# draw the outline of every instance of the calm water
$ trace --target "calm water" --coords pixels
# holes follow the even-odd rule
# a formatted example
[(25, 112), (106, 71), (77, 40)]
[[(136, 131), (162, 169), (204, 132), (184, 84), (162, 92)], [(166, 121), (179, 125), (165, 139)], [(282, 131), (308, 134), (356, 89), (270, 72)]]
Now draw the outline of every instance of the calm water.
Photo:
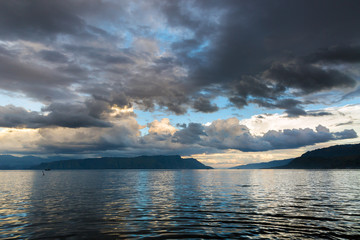
[(176, 239), (184, 238), (201, 239), (233, 238), (256, 239), (262, 238), (275, 239), (360, 239), (360, 171), (253, 170), (183, 170), (178, 171), (150, 170), (94, 170), (92, 171), (48, 171), (44, 177), (40, 171), (0, 171), (0, 238), (5, 239)]

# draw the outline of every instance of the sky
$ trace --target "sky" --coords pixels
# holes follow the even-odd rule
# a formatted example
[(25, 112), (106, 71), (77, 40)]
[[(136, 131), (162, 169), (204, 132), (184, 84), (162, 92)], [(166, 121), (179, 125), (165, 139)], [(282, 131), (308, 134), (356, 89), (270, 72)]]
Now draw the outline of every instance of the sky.
[(158, 155), (178, 155), (195, 158), (207, 165), (218, 168), (297, 157), (309, 150), (340, 144), (360, 143), (360, 34), (358, 30), (360, 1), (334, 1), (330, 0), (300, 1), (277, 0), (267, 1), (198, 0), (176, 1), (157, 0), (129, 1), (71, 0), (34, 1), (1, 0), (0, 8), (0, 154), (81, 157)]

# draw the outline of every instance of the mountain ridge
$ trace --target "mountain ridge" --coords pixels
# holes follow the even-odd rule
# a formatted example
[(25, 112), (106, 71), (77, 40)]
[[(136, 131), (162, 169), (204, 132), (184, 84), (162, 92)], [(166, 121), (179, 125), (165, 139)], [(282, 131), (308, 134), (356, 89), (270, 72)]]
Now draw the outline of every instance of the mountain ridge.
[(300, 156), (295, 158), (289, 159), (279, 160), (275, 160), (268, 162), (254, 163), (232, 167), (229, 169), (360, 169), (360, 144), (345, 144), (343, 145), (336, 145), (324, 148), (321, 148), (310, 151), (305, 152)]
[(322, 148), (306, 152), (299, 157), (295, 158), (290, 162), (286, 165), (277, 167), (274, 168), (281, 169), (360, 169), (360, 144), (347, 144), (343, 145), (337, 145), (325, 148)]
[(293, 158), (289, 159), (279, 160), (275, 160), (268, 162), (253, 163), (249, 164), (241, 165), (232, 167), (229, 169), (265, 169), (269, 168), (282, 166), (288, 164), (291, 160), (292, 162)]
[(124, 157), (109, 157), (95, 158), (77, 159), (63, 160), (45, 163), (42, 163), (38, 165), (31, 167), (31, 169), (99, 169), (212, 169), (212, 167), (207, 166), (203, 164), (197, 160), (193, 158), (183, 158), (178, 155), (157, 155), (153, 156)]

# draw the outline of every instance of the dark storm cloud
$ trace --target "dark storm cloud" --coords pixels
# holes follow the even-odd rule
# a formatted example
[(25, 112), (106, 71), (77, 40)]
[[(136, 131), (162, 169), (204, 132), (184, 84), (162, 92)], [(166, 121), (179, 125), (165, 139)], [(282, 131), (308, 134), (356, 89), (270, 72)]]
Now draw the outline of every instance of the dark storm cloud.
[(89, 111), (89, 107), (85, 106), (81, 104), (67, 104), (53, 103), (48, 106), (43, 108), (42, 111), (48, 113), (45, 118), (49, 124), (57, 126), (72, 128), (87, 127), (110, 127), (113, 125), (108, 122), (99, 118), (99, 111), (95, 112)]
[(43, 59), (50, 62), (61, 63), (66, 63), (68, 61), (67, 57), (63, 54), (59, 52), (55, 51), (45, 50), (43, 50), (39, 52), (39, 56)]
[(69, 51), (91, 60), (98, 64), (127, 64), (134, 63), (129, 56), (127, 56), (122, 52), (120, 51), (116, 54), (111, 53), (108, 49), (104, 48), (94, 47), (81, 46), (73, 45), (65, 45), (64, 48)]
[[(218, 107), (211, 102), (217, 95), (226, 96), (234, 106), (241, 108), (254, 102), (264, 107), (285, 109), (289, 116), (303, 115), (306, 102), (290, 107), (281, 107), (277, 102), (284, 98), (291, 98), (290, 90), (300, 98), (304, 95), (336, 89), (349, 91), (356, 86), (355, 80), (344, 71), (329, 67), (331, 63), (358, 63), (360, 33), (355, 30), (360, 19), (357, 9), (360, 4), (356, 1), (316, 1), (306, 5), (301, 1), (275, 1), (271, 2), (255, 1), (172, 1), (136, 2), (131, 7), (127, 1), (113, 2), (89, 1), (0, 1), (0, 40), (25, 40), (47, 45), (49, 50), (34, 50), (26, 56), (30, 61), (11, 73), (7, 69), (14, 69), (21, 61), (10, 60), (9, 50), (1, 46), (0, 52), (9, 58), (3, 61), (5, 72), (0, 76), (2, 88), (11, 91), (20, 91), (31, 98), (57, 100), (65, 98), (74, 100), (80, 92), (94, 96), (107, 96), (110, 102), (119, 102), (119, 106), (137, 104), (141, 109), (150, 111), (159, 110), (169, 111), (179, 115), (186, 113), (189, 107), (204, 113), (217, 111)], [(169, 42), (171, 56), (159, 56), (149, 44), (137, 49), (135, 42), (142, 39), (162, 45), (168, 41), (168, 36), (162, 38), (151, 32), (153, 25), (146, 20), (154, 19), (171, 27), (164, 32), (172, 31), (180, 33)], [(36, 55), (53, 64), (53, 68), (40, 69), (31, 60)], [(206, 99), (198, 97), (202, 90), (214, 97)], [(116, 43), (123, 43), (126, 38), (133, 40), (124, 47), (118, 47)], [(140, 15), (128, 9), (147, 10)], [(49, 79), (44, 85), (37, 84), (38, 79)], [(110, 35), (111, 29), (124, 35)], [(68, 89), (76, 83), (76, 92)], [(188, 74), (179, 74), (180, 67)], [(29, 76), (25, 84), (23, 80), (25, 75)]]
[[(162, 110), (172, 112), (179, 115), (187, 112), (187, 108), (191, 103), (186, 86), (175, 75), (178, 67), (172, 57), (157, 57), (137, 51), (129, 49), (116, 51), (114, 53), (113, 49), (73, 45), (65, 45), (64, 48), (69, 51), (76, 54), (76, 57), (81, 59), (91, 65), (93, 74), (106, 76), (106, 81), (100, 84), (96, 82), (89, 84), (81, 85), (80, 90), (81, 91), (91, 95), (96, 99), (100, 99), (119, 106), (131, 106), (135, 103), (143, 110), (149, 111)], [(111, 66), (111, 64), (121, 64), (125, 66)], [(145, 64), (138, 64), (146, 60)]]
[(285, 113), (287, 113), (288, 117), (295, 117), (307, 115), (306, 111), (300, 108), (294, 107), (292, 108), (287, 109), (286, 108)]
[(25, 109), (21, 107), (16, 107), (12, 105), (9, 105), (5, 106), (0, 106), (0, 127), (24, 127), (36, 128), (44, 126), (44, 122), (41, 116), (36, 112), (29, 112)]
[(219, 109), (217, 105), (215, 104), (211, 104), (210, 100), (202, 97), (199, 97), (199, 98), (195, 100), (193, 104), (193, 108), (197, 111), (207, 113), (215, 112)]
[(308, 64), (304, 63), (300, 61), (296, 61), (283, 64), (275, 64), (269, 69), (264, 72), (263, 77), (284, 86), (294, 88), (304, 92), (305, 93), (309, 93), (318, 92), (324, 90), (329, 90), (335, 88), (343, 88), (347, 87), (351, 88), (356, 86), (356, 81), (347, 75), (336, 70), (331, 69), (327, 70)]
[(68, 63), (68, 64), (56, 67), (55, 71), (61, 72), (70, 76), (75, 77), (78, 79), (89, 79), (89, 73), (86, 69), (86, 68), (80, 66), (74, 63)]
[(305, 111), (303, 108), (304, 103), (298, 100), (294, 99), (284, 99), (278, 100), (274, 102), (270, 100), (271, 101), (267, 101), (258, 99), (253, 99), (255, 100), (251, 100), (251, 102), (256, 104), (259, 106), (268, 108), (273, 109), (277, 108), (282, 109), (284, 109), (287, 116), (292, 118), (302, 116), (308, 116), (319, 117), (323, 116), (332, 115), (332, 113), (324, 111), (319, 111), (315, 110), (309, 111)]
[(206, 135), (206, 134), (204, 131), (204, 126), (198, 123), (189, 123), (189, 125), (178, 131), (173, 135), (173, 137), (172, 141), (184, 144), (193, 144), (198, 142), (201, 140), (200, 137)]
[(54, 38), (59, 34), (64, 34), (82, 37), (89, 37), (103, 32), (102, 30), (87, 24), (85, 20), (78, 16), (78, 12), (82, 9), (88, 9), (99, 4), (95, 1), (49, 1), (39, 0), (29, 1), (16, 0), (12, 1), (0, 1), (0, 34), (2, 39), (13, 40), (18, 38), (23, 39), (46, 41)]
[(104, 120), (97, 118), (99, 116), (88, 112), (88, 108), (82, 105), (72, 104), (73, 105), (65, 104), (52, 104), (42, 109), (48, 114), (40, 114), (37, 112), (32, 111), (28, 111), (21, 107), (16, 107), (12, 105), (0, 106), (0, 127), (17, 128), (41, 128), (45, 127), (58, 126), (70, 128), (89, 127), (111, 127), (112, 124)]
[(22, 61), (16, 57), (10, 56), (0, 55), (0, 88), (5, 90), (23, 93), (32, 98), (41, 101), (48, 101), (48, 99), (56, 100), (57, 99), (71, 99), (75, 97), (75, 94), (68, 91), (64, 91), (69, 85), (78, 81), (72, 76), (62, 75), (62, 73), (46, 67), (32, 64), (31, 63)]
[[(194, 152), (231, 149), (254, 151), (299, 147), (332, 140), (356, 137), (354, 130), (333, 133), (320, 126), (316, 131), (309, 129), (297, 129), (278, 131), (270, 131), (263, 136), (253, 136), (248, 128), (234, 119), (215, 122), (208, 126), (192, 123), (173, 134), (152, 133), (141, 137), (138, 124), (128, 122), (115, 127), (110, 120), (118, 121), (127, 119), (119, 113), (115, 116), (114, 107), (134, 107), (148, 111), (163, 111), (182, 115), (192, 108), (196, 111), (210, 113), (219, 110), (214, 99), (218, 96), (227, 97), (232, 105), (239, 108), (252, 104), (266, 108), (283, 110), (291, 117), (308, 115), (320, 117), (329, 113), (305, 111), (307, 104), (317, 104), (303, 99), (309, 95), (337, 90), (345, 99), (360, 94), (355, 74), (349, 75), (348, 66), (359, 62), (360, 31), (356, 31), (360, 20), (360, 1), (314, 1), (310, 2), (281, 0), (267, 1), (235, 1), (230, 0), (218, 1), (99, 1), (95, 0), (73, 1), (21, 1), (0, 1), (0, 88), (5, 91), (16, 92), (46, 105), (41, 112), (29, 112), (22, 108), (11, 106), (0, 107), (0, 127), (10, 127), (47, 128), (42, 132), (49, 140), (54, 133), (48, 130), (59, 126), (76, 131), (85, 126), (111, 130), (84, 137), (82, 132), (75, 137), (82, 139), (78, 144), (71, 142), (63, 144), (43, 142), (44, 149), (55, 151), (79, 151), (134, 148), (139, 152), (173, 151)], [(189, 149), (188, 144), (194, 144), (195, 148)], [(85, 138), (90, 139), (87, 145)]]
[(310, 116), (326, 116), (333, 115), (332, 113), (324, 111), (307, 111), (306, 114)]
[(251, 102), (257, 104), (258, 106), (276, 109), (274, 108), (284, 109), (287, 114), (288, 117), (295, 117), (307, 115), (307, 113), (303, 108), (302, 106), (303, 102), (293, 99), (283, 99), (275, 101), (269, 100), (259, 99), (255, 99), (250, 101)]
[[(192, 85), (204, 87), (217, 84), (221, 87), (234, 105), (240, 108), (248, 104), (249, 99), (275, 99), (285, 94), (288, 89), (297, 89), (298, 96), (334, 89), (353, 88), (356, 84), (355, 80), (340, 70), (312, 65), (316, 62), (326, 64), (337, 62), (344, 62), (351, 63), (358, 62), (358, 47), (353, 45), (358, 43), (360, 39), (360, 33), (354, 31), (360, 21), (359, 9), (360, 3), (356, 1), (316, 1), (309, 4), (304, 4), (300, 1), (223, 1), (219, 2), (207, 1), (196, 1), (194, 5), (210, 11), (216, 6), (226, 13), (218, 18), (217, 24), (210, 24), (210, 20), (205, 19), (199, 24), (195, 24), (198, 19), (192, 18), (183, 9), (187, 2), (175, 2), (171, 7), (167, 6), (165, 11), (168, 15), (169, 23), (176, 27), (181, 27), (192, 30), (196, 36), (192, 39), (184, 39), (172, 45), (176, 52), (184, 48), (186, 53), (198, 47), (204, 39), (209, 40), (210, 44), (205, 51), (193, 56), (185, 53), (180, 55), (183, 63), (188, 65), (191, 70)], [(294, 115), (304, 114), (301, 108), (294, 108), (287, 111)], [(289, 57), (294, 60), (288, 62)]]
[(230, 96), (229, 101), (233, 104), (238, 108), (240, 109), (246, 107), (244, 106), (248, 105), (247, 99), (242, 97), (234, 96), (232, 97), (231, 98)]
[(358, 45), (352, 46), (348, 45), (350, 46), (334, 46), (324, 49), (320, 49), (316, 52), (306, 57), (305, 58), (306, 61), (311, 62), (320, 62), (341, 63), (356, 63), (360, 62), (360, 46)]

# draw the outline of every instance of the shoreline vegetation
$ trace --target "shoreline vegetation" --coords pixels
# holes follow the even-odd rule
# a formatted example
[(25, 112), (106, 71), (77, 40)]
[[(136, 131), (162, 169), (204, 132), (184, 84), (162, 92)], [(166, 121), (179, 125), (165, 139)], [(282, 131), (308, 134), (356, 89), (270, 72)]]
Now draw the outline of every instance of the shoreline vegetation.
[[(0, 155), (0, 170), (24, 170), (47, 169), (138, 169), (214, 169), (204, 164), (193, 158), (183, 158), (178, 155), (172, 155), (168, 156), (164, 155), (152, 156), (126, 157), (107, 157), (97, 158), (75, 159), (65, 159), (62, 157), (46, 159), (32, 156), (18, 157), (10, 155)], [(232, 167), (229, 169), (360, 169), (360, 144), (348, 144), (346, 145), (340, 145), (309, 151), (297, 158), (250, 164)]]

